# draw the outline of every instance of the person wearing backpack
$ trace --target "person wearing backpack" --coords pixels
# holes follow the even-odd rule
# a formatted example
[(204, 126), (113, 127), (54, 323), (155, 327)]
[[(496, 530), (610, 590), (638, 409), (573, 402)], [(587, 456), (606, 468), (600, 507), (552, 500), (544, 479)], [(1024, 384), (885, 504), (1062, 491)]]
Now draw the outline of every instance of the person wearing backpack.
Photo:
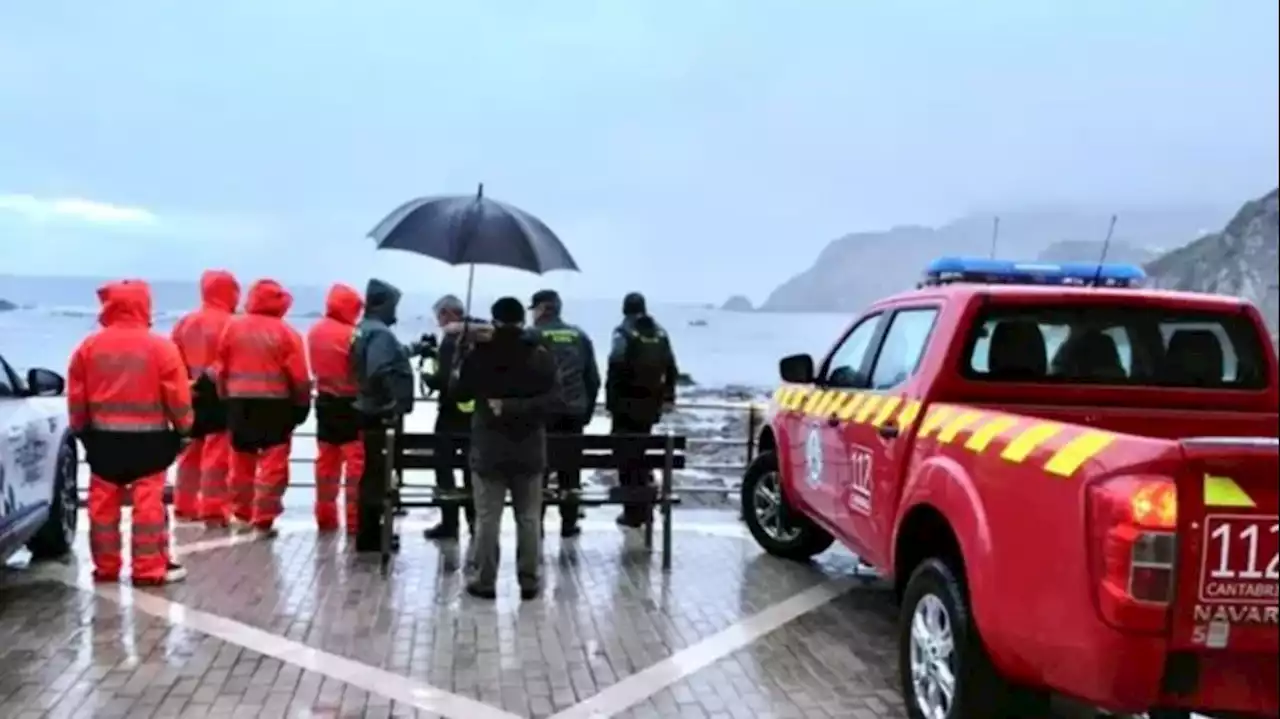
[[(668, 333), (648, 314), (644, 296), (636, 291), (626, 295), (623, 301), (623, 320), (613, 332), (606, 382), (606, 407), (612, 418), (611, 434), (619, 435), (650, 434), (664, 413), (668, 412), (674, 404), (678, 369)], [(623, 488), (647, 488), (651, 486), (652, 474), (637, 466), (639, 458), (631, 460), (623, 456), (619, 471), (619, 486)], [(623, 527), (636, 528), (643, 526), (652, 515), (652, 502), (626, 504), (616, 523)]]

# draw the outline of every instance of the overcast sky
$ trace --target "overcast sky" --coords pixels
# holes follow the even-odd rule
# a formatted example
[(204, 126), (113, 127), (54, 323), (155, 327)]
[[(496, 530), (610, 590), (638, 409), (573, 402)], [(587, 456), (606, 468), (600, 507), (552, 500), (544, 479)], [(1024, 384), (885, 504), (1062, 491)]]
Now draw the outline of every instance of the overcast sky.
[(470, 192), (482, 180), (489, 194), (539, 214), (568, 244), (585, 272), (539, 279), (481, 269), (487, 293), (552, 285), (572, 295), (603, 298), (636, 288), (668, 299), (717, 301), (737, 290), (760, 296), (811, 261), (826, 242), (843, 233), (911, 222), (936, 223), (975, 209), (1057, 204), (1101, 206), (1209, 203), (1234, 206), (1277, 183), (1277, 0), (1082, 0), (938, 2), (834, 0), (496, 0), (461, 2), (414, 0), (219, 0), (215, 2), (41, 0), (5, 3), (0, 12), (0, 272), (187, 277), (210, 265), (297, 282), (362, 281), (375, 272), (424, 292), (461, 290), (464, 274), (425, 259), (375, 252), (362, 235), (399, 202), (417, 195)]

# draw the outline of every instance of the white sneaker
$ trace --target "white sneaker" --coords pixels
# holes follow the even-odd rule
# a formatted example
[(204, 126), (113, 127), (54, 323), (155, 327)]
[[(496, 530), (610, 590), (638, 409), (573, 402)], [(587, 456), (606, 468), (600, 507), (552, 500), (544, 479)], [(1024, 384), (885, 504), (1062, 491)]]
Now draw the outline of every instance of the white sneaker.
[(188, 570), (182, 565), (175, 562), (170, 562), (167, 569), (164, 580), (166, 584), (176, 583), (184, 581), (188, 575)]

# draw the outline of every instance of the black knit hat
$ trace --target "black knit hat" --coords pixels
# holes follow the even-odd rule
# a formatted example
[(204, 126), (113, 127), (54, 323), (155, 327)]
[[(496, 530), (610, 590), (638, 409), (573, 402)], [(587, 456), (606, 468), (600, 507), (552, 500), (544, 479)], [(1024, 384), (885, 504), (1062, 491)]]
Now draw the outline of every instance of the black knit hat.
[(495, 323), (510, 324), (518, 324), (523, 322), (525, 318), (525, 307), (517, 298), (508, 296), (499, 299), (493, 304), (491, 310), (492, 318)]
[(645, 296), (638, 292), (631, 292), (624, 297), (623, 302), (622, 311), (624, 315), (642, 315), (647, 313)]

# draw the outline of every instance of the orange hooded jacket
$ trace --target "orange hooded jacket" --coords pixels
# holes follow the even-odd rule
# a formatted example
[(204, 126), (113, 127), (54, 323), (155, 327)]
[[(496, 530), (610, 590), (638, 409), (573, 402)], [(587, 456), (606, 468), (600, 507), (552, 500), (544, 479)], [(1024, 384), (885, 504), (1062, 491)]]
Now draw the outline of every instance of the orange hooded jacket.
[(293, 297), (275, 280), (259, 280), (250, 287), (245, 308), (246, 314), (233, 317), (227, 325), (220, 340), (216, 366), (219, 395), (229, 399), (271, 399), (286, 400), (297, 406), (309, 406), (311, 389), (302, 337), (282, 319), (291, 307)]
[(232, 274), (221, 270), (210, 270), (203, 273), (200, 284), (202, 301), (201, 308), (185, 315), (175, 325), (171, 335), (181, 354), (192, 378), (207, 373), (212, 377), (217, 375), (215, 364), (220, 336), (235, 312), (240, 298), (240, 286)]
[(349, 286), (340, 283), (332, 286), (327, 296), (325, 316), (310, 329), (307, 335), (308, 353), (318, 392), (338, 397), (355, 397), (357, 390), (354, 369), (350, 362), (350, 353), (353, 333), (364, 304), (358, 292)]
[(168, 339), (151, 332), (151, 294), (148, 284), (137, 279), (106, 284), (97, 291), (102, 307), (98, 320), (103, 328), (83, 340), (73, 353), (69, 363), (67, 392), (70, 428), (77, 433), (89, 431), (138, 434), (173, 430), (186, 434), (192, 428), (193, 416), (188, 376), (177, 347)]

